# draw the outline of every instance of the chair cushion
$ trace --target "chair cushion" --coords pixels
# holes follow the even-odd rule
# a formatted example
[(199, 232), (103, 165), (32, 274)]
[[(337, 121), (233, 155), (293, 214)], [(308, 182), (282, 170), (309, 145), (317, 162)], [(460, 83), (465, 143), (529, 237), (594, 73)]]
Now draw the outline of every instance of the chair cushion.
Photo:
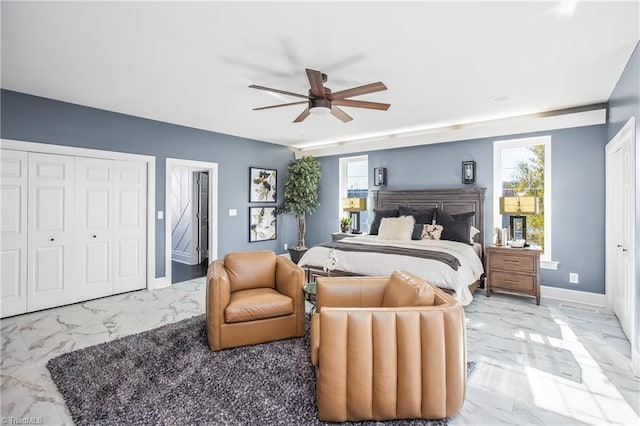
[(434, 291), (430, 283), (410, 273), (403, 271), (396, 271), (391, 276), (386, 286), (383, 298), (383, 307), (429, 306), (434, 305)]
[(224, 258), (224, 264), (229, 277), (230, 287), (232, 292), (260, 287), (265, 288), (275, 288), (276, 262), (276, 256), (274, 252), (266, 250), (260, 251), (228, 253)]
[(259, 288), (253, 289), (236, 291), (231, 294), (229, 305), (225, 308), (225, 319), (226, 323), (244, 322), (276, 317), (288, 315), (293, 313), (293, 299), (274, 290), (269, 288)]

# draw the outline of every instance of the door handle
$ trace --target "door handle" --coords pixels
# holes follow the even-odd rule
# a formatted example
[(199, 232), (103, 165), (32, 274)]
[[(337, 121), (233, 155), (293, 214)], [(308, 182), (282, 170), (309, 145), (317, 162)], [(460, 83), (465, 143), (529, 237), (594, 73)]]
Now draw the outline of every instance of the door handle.
[(617, 247), (620, 248), (623, 246), (621, 244), (617, 244)]
[(97, 236), (95, 235), (93, 235), (93, 238), (97, 238)]
[(50, 238), (50, 242), (51, 240), (53, 243), (54, 239), (55, 238)]
[(625, 248), (622, 249), (623, 252), (627, 252), (628, 250)]

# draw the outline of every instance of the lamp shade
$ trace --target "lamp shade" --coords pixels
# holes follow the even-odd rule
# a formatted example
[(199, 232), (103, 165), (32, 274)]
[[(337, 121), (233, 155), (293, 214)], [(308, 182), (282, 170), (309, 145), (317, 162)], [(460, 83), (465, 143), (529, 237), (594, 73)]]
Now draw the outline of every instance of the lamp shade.
[(539, 211), (538, 198), (531, 196), (526, 196), (522, 197), (500, 197), (500, 214), (521, 215), (536, 215)]
[(342, 203), (343, 211), (352, 212), (360, 212), (366, 210), (366, 198), (344, 198)]

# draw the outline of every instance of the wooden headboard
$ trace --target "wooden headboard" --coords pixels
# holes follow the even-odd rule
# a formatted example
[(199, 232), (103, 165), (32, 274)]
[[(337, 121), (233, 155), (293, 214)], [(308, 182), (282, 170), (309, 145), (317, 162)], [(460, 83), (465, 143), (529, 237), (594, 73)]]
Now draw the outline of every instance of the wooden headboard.
[(472, 224), (481, 231), (473, 239), (484, 246), (484, 201), (486, 188), (471, 187), (473, 188), (445, 189), (407, 190), (387, 191), (372, 191), (374, 204), (374, 209), (392, 209), (402, 206), (416, 208), (427, 208), (436, 207), (451, 214), (463, 213), (472, 211), (476, 213), (473, 218)]

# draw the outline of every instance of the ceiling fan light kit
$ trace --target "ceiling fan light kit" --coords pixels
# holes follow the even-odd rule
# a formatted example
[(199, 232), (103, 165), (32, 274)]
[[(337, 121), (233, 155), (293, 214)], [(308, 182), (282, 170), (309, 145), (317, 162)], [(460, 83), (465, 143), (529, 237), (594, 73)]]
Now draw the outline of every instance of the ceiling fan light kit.
[(306, 98), (308, 101), (301, 101), (256, 108), (253, 110), (260, 110), (302, 104), (307, 103), (307, 107), (302, 112), (294, 121), (294, 123), (302, 122), (307, 117), (311, 114), (318, 115), (325, 115), (330, 113), (345, 123), (354, 119), (338, 106), (356, 107), (361, 108), (383, 110), (387, 110), (391, 104), (345, 99), (351, 97), (385, 90), (388, 88), (381, 82), (373, 83), (333, 93), (330, 89), (323, 85), (327, 80), (327, 75), (315, 70), (306, 69), (306, 71), (310, 86), (309, 92), (307, 96), (300, 94), (266, 87), (257, 85), (251, 85), (248, 87), (301, 98)]

